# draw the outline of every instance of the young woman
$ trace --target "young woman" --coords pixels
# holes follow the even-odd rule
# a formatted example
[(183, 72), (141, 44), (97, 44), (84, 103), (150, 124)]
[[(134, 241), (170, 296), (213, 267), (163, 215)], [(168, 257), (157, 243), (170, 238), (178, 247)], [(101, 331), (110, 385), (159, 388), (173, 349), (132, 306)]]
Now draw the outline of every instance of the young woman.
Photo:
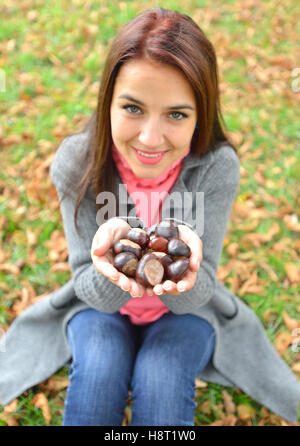
[[(121, 425), (129, 390), (132, 398), (132, 425), (194, 425), (196, 377), (219, 384), (238, 387), (271, 410), (292, 422), (296, 422), (300, 393), (299, 382), (271, 345), (260, 322), (252, 310), (216, 279), (216, 275), (231, 209), (239, 184), (239, 161), (235, 149), (222, 130), (218, 88), (218, 73), (215, 52), (210, 42), (192, 18), (174, 11), (157, 8), (143, 12), (126, 24), (113, 41), (104, 66), (96, 111), (83, 131), (65, 139), (56, 153), (51, 169), (51, 175), (59, 196), (63, 223), (69, 251), (69, 261), (73, 277), (66, 285), (19, 316), (6, 336), (6, 363), (0, 362), (0, 398), (5, 404), (31, 386), (45, 379), (66, 363), (70, 363), (69, 385), (66, 396), (63, 425)], [(175, 221), (181, 238), (191, 249), (189, 269), (179, 282), (168, 280), (153, 287), (145, 287), (113, 268), (112, 244), (124, 237), (132, 225), (153, 232), (158, 222), (166, 217)], [(35, 359), (41, 364), (37, 371), (32, 367)], [(22, 363), (22, 371), (14, 371)]]

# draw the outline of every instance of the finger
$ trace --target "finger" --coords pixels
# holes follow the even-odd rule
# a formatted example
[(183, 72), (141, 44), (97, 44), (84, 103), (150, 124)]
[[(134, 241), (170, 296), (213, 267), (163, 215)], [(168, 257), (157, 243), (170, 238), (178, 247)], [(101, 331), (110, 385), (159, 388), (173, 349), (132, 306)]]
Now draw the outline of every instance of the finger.
[(162, 285), (160, 284), (158, 284), (154, 286), (153, 291), (156, 295), (162, 295), (166, 292), (165, 291)]
[(111, 234), (106, 230), (104, 228), (102, 232), (101, 230), (101, 234), (97, 234), (97, 237), (92, 247), (92, 255), (100, 257), (105, 255), (110, 248), (112, 243), (112, 239)]
[(188, 270), (184, 276), (176, 285), (177, 290), (180, 292), (184, 292), (189, 290), (194, 287), (196, 281), (197, 273)]
[(105, 261), (110, 263), (113, 264), (115, 255), (114, 256), (113, 251), (111, 248), (107, 250), (104, 254), (100, 254), (100, 250), (98, 249), (99, 248), (95, 249), (92, 256), (93, 260), (100, 261)]
[(94, 261), (94, 264), (98, 272), (105, 276), (105, 277), (109, 278), (113, 280), (118, 280), (120, 276), (120, 274), (118, 270), (112, 265), (107, 261)]
[(169, 289), (167, 292), (163, 286), (164, 285), (156, 285), (154, 288), (155, 295), (156, 294), (160, 296), (167, 294), (173, 295), (176, 296), (182, 294), (177, 290), (176, 285), (174, 282), (170, 282), (172, 283), (170, 291)]
[(93, 263), (96, 268), (98, 272), (109, 278), (115, 278), (113, 279), (119, 278), (120, 273), (119, 272), (113, 265), (106, 256), (101, 257), (93, 256), (92, 261), (93, 259)]
[(130, 291), (131, 287), (131, 284), (129, 278), (123, 274), (120, 274), (120, 275), (119, 279), (117, 283), (123, 291)]
[(144, 295), (145, 291), (144, 287), (143, 287), (139, 284), (133, 279), (131, 279), (130, 282), (130, 291), (129, 291), (132, 297), (137, 298), (137, 297), (141, 297)]
[(163, 289), (168, 293), (170, 293), (177, 290), (176, 283), (173, 282), (169, 280), (166, 280), (163, 284)]
[(117, 279), (119, 280), (113, 280), (109, 277), (108, 276), (108, 280), (110, 280), (110, 282), (122, 289), (124, 291), (129, 291), (130, 289), (130, 285), (128, 280), (127, 280), (128, 278), (122, 275)]
[(130, 225), (121, 219), (113, 219), (103, 224), (99, 227), (97, 232), (94, 238), (91, 251), (92, 254), (98, 256), (102, 256), (110, 249), (113, 244), (121, 238), (125, 236), (130, 228)]

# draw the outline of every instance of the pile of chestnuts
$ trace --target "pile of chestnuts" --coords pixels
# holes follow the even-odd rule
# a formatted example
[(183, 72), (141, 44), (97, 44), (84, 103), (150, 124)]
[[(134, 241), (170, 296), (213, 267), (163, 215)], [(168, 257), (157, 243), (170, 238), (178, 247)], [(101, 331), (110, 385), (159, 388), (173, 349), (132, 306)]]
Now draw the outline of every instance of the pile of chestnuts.
[(152, 287), (168, 279), (177, 282), (183, 277), (189, 266), (190, 248), (183, 240), (179, 239), (179, 231), (173, 220), (163, 220), (157, 224), (154, 232), (150, 235), (144, 230), (140, 228), (131, 228), (128, 232), (125, 238), (119, 240), (112, 246), (114, 257), (113, 264), (116, 269), (129, 277), (134, 278), (145, 287), (151, 286)]

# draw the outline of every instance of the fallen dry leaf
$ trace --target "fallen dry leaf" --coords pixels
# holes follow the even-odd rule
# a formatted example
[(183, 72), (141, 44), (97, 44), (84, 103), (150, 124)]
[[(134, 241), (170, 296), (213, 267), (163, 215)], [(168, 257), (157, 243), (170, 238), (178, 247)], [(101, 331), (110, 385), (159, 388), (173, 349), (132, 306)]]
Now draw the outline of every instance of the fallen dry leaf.
[(68, 378), (61, 376), (54, 376), (48, 380), (47, 384), (47, 388), (48, 390), (56, 392), (59, 391), (68, 387), (70, 383)]
[(258, 262), (259, 266), (267, 272), (272, 280), (274, 281), (278, 281), (278, 277), (277, 275), (271, 267), (263, 261), (262, 260), (258, 260)]
[(243, 240), (247, 240), (251, 241), (254, 245), (256, 247), (260, 247), (261, 243), (265, 243), (271, 241), (274, 236), (280, 232), (280, 227), (278, 223), (274, 223), (269, 229), (268, 233), (267, 234), (255, 233), (246, 234), (243, 238)]
[(284, 309), (283, 312), (283, 319), (285, 324), (291, 331), (295, 329), (296, 328), (300, 327), (300, 322), (293, 318), (292, 319)]
[(276, 337), (275, 342), (275, 347), (278, 353), (281, 355), (285, 352), (292, 341), (293, 339), (291, 333), (285, 331), (281, 331)]
[(287, 228), (288, 229), (296, 232), (300, 232), (300, 223), (295, 221), (291, 215), (285, 215), (283, 218), (283, 222), (284, 222)]
[(226, 250), (231, 257), (236, 257), (239, 251), (239, 244), (235, 242), (236, 243), (230, 243), (226, 248)]
[(210, 414), (211, 412), (211, 404), (209, 400), (206, 400), (205, 402), (201, 404), (199, 409), (201, 409), (199, 410), (205, 414)]
[(61, 262), (53, 265), (50, 270), (53, 273), (55, 273), (63, 271), (70, 271), (70, 267), (68, 262)]
[(217, 420), (209, 425), (211, 426), (235, 426), (237, 421), (237, 417), (232, 414), (225, 416), (218, 420)]
[(231, 395), (224, 389), (223, 391), (222, 389), (222, 393), (224, 404), (224, 406), (227, 414), (234, 414), (236, 411), (236, 406), (232, 399)]
[(296, 284), (300, 282), (300, 272), (299, 265), (297, 265), (292, 263), (288, 263), (284, 265), (285, 270), (287, 274), (288, 278), (292, 284)]
[(255, 410), (253, 407), (247, 406), (243, 404), (241, 404), (237, 406), (237, 411), (239, 419), (243, 420), (244, 421), (251, 420), (251, 419), (255, 414)]
[(31, 404), (41, 409), (43, 414), (44, 420), (45, 418), (45, 422), (48, 426), (50, 423), (51, 417), (49, 405), (48, 400), (45, 395), (44, 393), (39, 393), (34, 396), (35, 397), (31, 400)]
[(300, 373), (300, 361), (296, 362), (295, 364), (293, 364), (291, 368), (294, 372), (299, 373)]
[(12, 274), (17, 277), (20, 273), (20, 270), (16, 265), (7, 263), (4, 263), (0, 265), (0, 271), (6, 271)]
[(5, 422), (7, 426), (19, 426), (19, 423), (16, 417), (2, 412), (1, 414), (0, 412), (0, 420), (4, 421)]
[(7, 414), (12, 413), (14, 413), (17, 409), (18, 403), (16, 398), (15, 400), (14, 400), (10, 403), (5, 406), (4, 405), (4, 410), (3, 412)]
[(195, 382), (196, 388), (205, 388), (207, 387), (207, 383), (203, 381), (198, 378), (196, 378)]
[(277, 319), (278, 315), (274, 309), (270, 308), (262, 315), (262, 317), (263, 319), (268, 322), (273, 322)]

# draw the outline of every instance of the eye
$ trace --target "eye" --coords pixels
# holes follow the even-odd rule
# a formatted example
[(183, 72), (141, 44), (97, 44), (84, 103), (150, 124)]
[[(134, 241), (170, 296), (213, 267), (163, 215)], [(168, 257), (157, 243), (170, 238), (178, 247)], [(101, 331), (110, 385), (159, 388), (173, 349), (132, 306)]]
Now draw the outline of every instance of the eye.
[(179, 114), (179, 118), (178, 118), (175, 117), (175, 120), (180, 120), (184, 119), (188, 117), (185, 113), (177, 112), (173, 112), (170, 114), (173, 115), (174, 118), (174, 115), (178, 115), (177, 116), (178, 117)]
[[(122, 108), (127, 111), (129, 111), (127, 112), (134, 115), (141, 114), (137, 112), (141, 111), (141, 110), (138, 106), (131, 104), (127, 104), (122, 107)], [(173, 119), (178, 121), (184, 119), (188, 117), (189, 116), (184, 113), (175, 111), (175, 112), (170, 113), (170, 115), (173, 115)]]
[(138, 107), (134, 105), (126, 104), (128, 105), (123, 106), (122, 108), (126, 110), (130, 113), (133, 114), (138, 114), (134, 111), (128, 111), (131, 109), (140, 110), (139, 107)]

